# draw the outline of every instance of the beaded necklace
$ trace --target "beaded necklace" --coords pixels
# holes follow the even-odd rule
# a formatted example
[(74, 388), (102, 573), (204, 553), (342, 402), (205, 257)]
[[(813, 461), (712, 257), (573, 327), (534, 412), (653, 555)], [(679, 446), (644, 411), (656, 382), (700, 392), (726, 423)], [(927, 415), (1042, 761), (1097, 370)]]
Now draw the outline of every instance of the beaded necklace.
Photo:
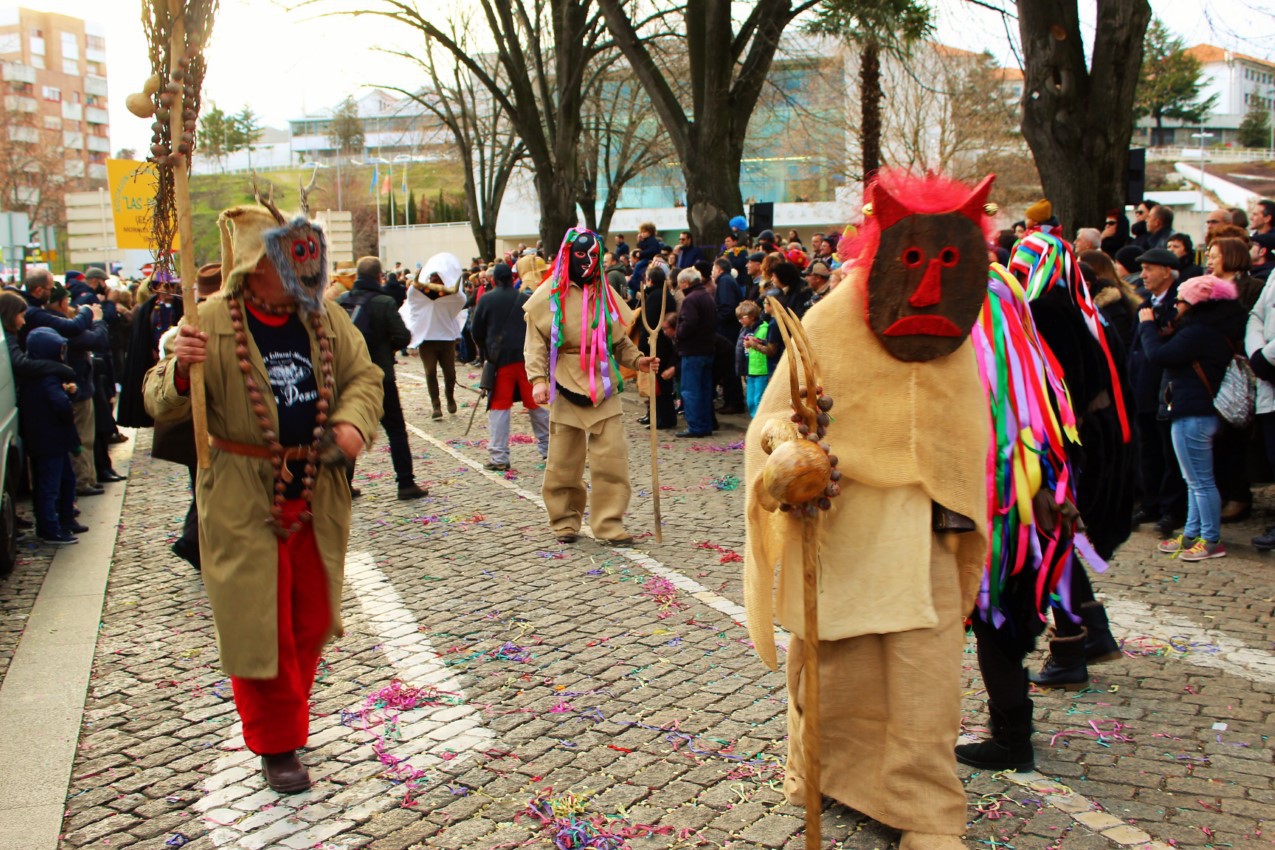
[[(291, 526), (285, 526), (282, 521), (286, 490), (293, 477), (287, 466), (284, 447), (273, 428), (262, 390), (253, 376), (242, 302), (236, 298), (229, 298), (228, 304), (234, 335), (239, 369), (242, 373), (247, 394), (269, 452), (274, 472), (274, 490), (270, 524), (278, 538), (285, 539), (312, 520), (312, 502), (320, 441), (324, 435), (335, 384), (331, 344), (320, 314), (308, 313), (308, 319), (319, 345), (321, 377), (312, 440), (306, 448), (302, 498), (305, 502), (305, 509)], [(286, 315), (297, 311), (295, 304), (282, 307), (266, 304), (246, 289), (243, 298), (262, 311), (274, 315)]]

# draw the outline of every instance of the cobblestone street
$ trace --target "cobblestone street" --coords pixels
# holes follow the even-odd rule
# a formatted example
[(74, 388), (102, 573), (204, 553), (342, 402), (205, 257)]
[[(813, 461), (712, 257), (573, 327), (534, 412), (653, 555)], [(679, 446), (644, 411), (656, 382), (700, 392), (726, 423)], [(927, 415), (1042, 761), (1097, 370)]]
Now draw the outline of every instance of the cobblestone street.
[[(462, 388), (458, 414), (431, 423), (418, 360), (411, 358), (398, 367), (419, 482), (430, 487), (428, 499), (399, 503), (384, 439), (359, 464), (345, 606), (346, 635), (326, 650), (315, 690), (311, 742), (303, 756), (317, 782), (306, 794), (283, 798), (267, 790), (236, 726), (229, 682), (219, 669), (209, 607), (196, 572), (169, 552), (188, 501), (186, 469), (149, 459), (150, 432), (138, 432), (119, 530), (62, 832), (63, 848), (478, 848), (551, 847), (569, 815), (617, 841), (592, 847), (802, 848), (802, 810), (782, 802), (786, 699), (783, 674), (768, 672), (750, 649), (742, 619), (742, 417), (725, 417), (715, 438), (684, 441), (660, 431), (663, 544), (653, 542), (647, 435), (632, 388), (625, 406), (634, 488), (627, 529), (641, 537), (633, 550), (608, 549), (587, 538), (567, 547), (553, 541), (538, 500), (542, 470), (526, 418), (516, 409), (511, 471), (484, 472), (486, 423), (482, 412), (464, 438), (475, 394)], [(1190, 565), (1154, 555), (1152, 535), (1135, 534), (1097, 585), (1125, 651), (1123, 660), (1093, 668), (1089, 689), (1036, 693), (1036, 774), (962, 773), (969, 801), (968, 846), (1008, 850), (1117, 848), (1272, 848), (1275, 808), (1275, 564), (1242, 545), (1259, 523), (1227, 531), (1230, 558)], [(0, 665), (6, 665), (50, 556), (32, 548), (0, 590)], [(897, 833), (830, 802), (823, 813), (825, 846), (867, 850), (893, 847)], [(970, 639), (965, 662), (965, 726), (975, 736), (987, 719)], [(477, 373), (461, 366), (462, 383), (476, 384)], [(39, 758), (39, 730), (32, 730), (33, 758)]]

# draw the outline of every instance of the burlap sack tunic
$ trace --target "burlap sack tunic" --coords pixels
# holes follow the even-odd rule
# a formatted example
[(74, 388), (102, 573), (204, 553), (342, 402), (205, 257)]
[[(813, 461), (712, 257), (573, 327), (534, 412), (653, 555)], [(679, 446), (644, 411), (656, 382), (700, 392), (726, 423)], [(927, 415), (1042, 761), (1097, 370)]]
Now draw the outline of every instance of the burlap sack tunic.
[[(631, 496), (626, 437), (621, 418), (622, 404), (618, 388), (619, 374), (612, 374), (612, 395), (603, 399), (600, 366), (594, 374), (599, 401), (591, 406), (577, 406), (558, 393), (549, 407), (550, 441), (542, 493), (551, 527), (558, 534), (579, 532), (587, 501), (591, 528), (598, 539), (611, 540), (627, 537), (622, 521)], [(570, 285), (562, 304), (564, 318), (555, 374), (549, 375), (553, 312), (550, 308), (551, 282), (537, 288), (523, 306), (527, 323), (524, 356), (529, 383), (554, 382), (574, 393), (589, 396), (589, 373), (581, 364), (582, 336), (580, 322), (584, 296), (579, 286)], [(617, 364), (635, 370), (641, 353), (628, 335), (635, 314), (621, 302), (621, 315), (612, 323), (610, 343)], [(582, 478), (587, 454), (591, 487), (587, 491)]]
[[(956, 773), (953, 749), (959, 730), (963, 618), (973, 605), (986, 557), (988, 502), (985, 480), (990, 435), (986, 402), (970, 341), (951, 355), (924, 363), (905, 363), (889, 356), (866, 324), (865, 272), (860, 268), (806, 314), (803, 323), (823, 370), (823, 386), (835, 402), (827, 439), (844, 475), (842, 493), (821, 519), (819, 617), (823, 793), (890, 826), (906, 831), (958, 835), (965, 830), (965, 796)], [(747, 525), (745, 588), (749, 630), (758, 654), (769, 667), (777, 668), (773, 620), (794, 634), (788, 657), (789, 749), (785, 788), (790, 803), (803, 803), (803, 711), (800, 686), (804, 662), (800, 520), (761, 505), (761, 473), (768, 456), (759, 447), (762, 427), (769, 418), (791, 414), (786, 353), (764, 396), (746, 439)], [(977, 531), (958, 535), (932, 532), (932, 501), (973, 519)]]

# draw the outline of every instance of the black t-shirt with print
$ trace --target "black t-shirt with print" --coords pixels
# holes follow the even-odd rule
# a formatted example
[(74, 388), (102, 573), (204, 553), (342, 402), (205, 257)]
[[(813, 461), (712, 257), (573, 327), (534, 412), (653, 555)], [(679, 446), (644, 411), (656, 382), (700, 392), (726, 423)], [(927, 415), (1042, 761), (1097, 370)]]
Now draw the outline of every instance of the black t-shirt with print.
[[(257, 346), (261, 353), (278, 411), (280, 442), (285, 446), (307, 445), (312, 441), (318, 396), (318, 385), (312, 361), (311, 341), (305, 326), (296, 314), (289, 314), (281, 325), (270, 324), (270, 318), (263, 320), (250, 308), (246, 311), (248, 327)], [(305, 460), (295, 460), (287, 464), (294, 477), (284, 494), (289, 499), (300, 498)]]

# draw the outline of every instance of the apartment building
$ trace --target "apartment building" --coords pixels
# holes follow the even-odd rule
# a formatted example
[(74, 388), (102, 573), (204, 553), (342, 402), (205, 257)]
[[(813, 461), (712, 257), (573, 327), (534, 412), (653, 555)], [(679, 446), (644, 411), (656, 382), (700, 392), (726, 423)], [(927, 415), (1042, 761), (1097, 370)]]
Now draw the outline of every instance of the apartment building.
[[(91, 188), (104, 184), (110, 146), (104, 29), (99, 25), (73, 17), (23, 8), (0, 7), (0, 89), (3, 93), (4, 146), (32, 145), (23, 169), (30, 173), (26, 191), (7, 192), (0, 205), (37, 204), (40, 188), (50, 177), (69, 188)], [(24, 158), (9, 152), (10, 163)]]

